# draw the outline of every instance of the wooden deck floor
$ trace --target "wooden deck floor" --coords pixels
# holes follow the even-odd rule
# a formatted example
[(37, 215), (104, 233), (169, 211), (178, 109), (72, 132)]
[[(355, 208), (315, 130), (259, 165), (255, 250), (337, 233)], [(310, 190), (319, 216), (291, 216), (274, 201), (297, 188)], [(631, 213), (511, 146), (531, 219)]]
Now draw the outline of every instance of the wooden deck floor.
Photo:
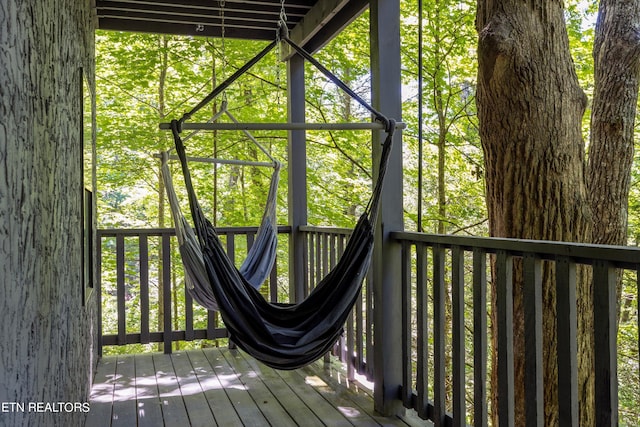
[(277, 371), (267, 367), (237, 350), (215, 348), (175, 353), (171, 355), (149, 354), (103, 357), (99, 364), (91, 396), (91, 408), (86, 427), (117, 426), (166, 426), (177, 427), (200, 426), (321, 426), (409, 426), (427, 425), (427, 423), (412, 417), (382, 417), (374, 413), (371, 395), (353, 385), (347, 386), (337, 370), (323, 368), (321, 363), (293, 371)]

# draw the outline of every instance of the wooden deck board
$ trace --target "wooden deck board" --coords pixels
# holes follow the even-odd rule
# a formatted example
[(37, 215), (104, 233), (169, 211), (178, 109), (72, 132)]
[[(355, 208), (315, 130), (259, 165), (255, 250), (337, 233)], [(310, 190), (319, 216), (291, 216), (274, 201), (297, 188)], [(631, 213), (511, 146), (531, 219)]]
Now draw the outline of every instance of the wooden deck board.
[(228, 363), (221, 351), (204, 351), (205, 355), (218, 376), (243, 425), (261, 427), (269, 424), (266, 419), (251, 397), (248, 393), (244, 385), (235, 372)]
[(182, 426), (189, 425), (189, 420), (178, 382), (170, 356), (163, 354), (154, 354), (153, 359), (156, 370), (156, 376), (164, 421), (165, 425), (174, 426)]
[(175, 353), (171, 357), (180, 388), (181, 394), (183, 398), (191, 426), (196, 427), (209, 427), (216, 424), (215, 419), (199, 381), (195, 375), (195, 372), (186, 353)]
[(294, 427), (299, 425), (291, 416), (284, 407), (288, 406), (292, 407), (299, 406), (304, 406), (302, 402), (286, 401), (281, 402), (282, 396), (274, 396), (262, 381), (259, 370), (254, 370), (239, 353), (238, 349), (236, 350), (225, 352), (225, 357), (231, 366), (236, 372), (256, 404), (271, 425), (277, 425), (280, 427)]
[[(342, 412), (323, 397), (321, 393), (304, 380), (306, 379), (296, 373), (291, 371), (277, 371), (273, 370), (273, 375), (275, 375), (289, 387), (293, 393), (299, 397), (322, 421), (326, 426), (352, 426), (353, 424), (344, 416)], [(268, 379), (271, 383), (271, 378)]]
[(136, 376), (136, 405), (138, 426), (149, 427), (159, 426), (163, 424), (162, 408), (158, 390), (155, 369), (152, 356), (144, 354), (142, 355), (135, 355), (134, 359)]
[(336, 378), (330, 378), (334, 373), (324, 370), (317, 364), (295, 371), (276, 371), (237, 350), (214, 349), (194, 350), (167, 355), (155, 353), (130, 356), (105, 356), (99, 363), (91, 396), (91, 410), (87, 419), (86, 427), (119, 426), (177, 426), (181, 427), (230, 426), (303, 426), (307, 427), (330, 426), (385, 426), (430, 425), (404, 422), (396, 417), (383, 417), (373, 412), (373, 400), (366, 394), (345, 388)]
[(307, 368), (303, 368), (299, 370), (291, 371), (304, 380), (304, 382), (310, 385), (328, 401), (331, 405), (335, 407), (353, 424), (359, 426), (380, 426), (370, 415), (359, 407), (351, 398), (351, 394), (348, 390), (338, 389), (332, 389), (318, 373), (314, 370), (303, 371)]
[(217, 425), (224, 426), (241, 426), (242, 423), (220, 380), (202, 350), (190, 351), (187, 354), (191, 362), (196, 377), (200, 383), (203, 390), (203, 395), (208, 402), (215, 419)]
[(116, 376), (117, 380), (114, 386), (112, 421), (111, 427), (128, 427), (136, 424), (136, 389), (135, 384), (136, 380), (135, 373), (134, 356), (130, 355), (118, 356), (116, 364)]
[(247, 368), (253, 370), (264, 383), (268, 389), (281, 404), (296, 424), (311, 427), (328, 425), (332, 426), (337, 425), (324, 418), (325, 424), (294, 390), (277, 374), (275, 370), (249, 357), (244, 352), (236, 352), (237, 357), (242, 358), (243, 362)]
[(111, 425), (111, 418), (113, 403), (113, 392), (116, 380), (115, 376), (116, 362), (116, 358), (104, 358), (98, 365), (95, 376), (90, 399), (91, 404), (91, 408), (87, 418), (86, 425), (93, 427), (107, 427)]

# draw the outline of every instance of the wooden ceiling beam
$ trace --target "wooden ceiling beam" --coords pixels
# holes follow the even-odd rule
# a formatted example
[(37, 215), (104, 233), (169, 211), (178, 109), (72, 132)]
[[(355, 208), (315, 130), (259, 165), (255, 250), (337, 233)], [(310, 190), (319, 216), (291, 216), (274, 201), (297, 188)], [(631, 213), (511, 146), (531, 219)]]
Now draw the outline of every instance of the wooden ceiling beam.
[[(156, 20), (164, 22), (189, 23), (207, 25), (221, 25), (221, 14), (217, 11), (210, 14), (203, 14), (200, 9), (182, 7), (180, 8), (165, 6), (158, 6), (152, 11), (147, 10), (143, 5), (131, 4), (123, 6), (116, 2), (110, 1), (105, 1), (97, 11), (98, 18), (105, 17), (129, 19), (152, 20)], [(280, 14), (264, 13), (252, 13), (240, 10), (232, 11), (225, 10), (224, 16), (225, 20), (225, 25), (233, 26), (252, 25), (263, 25), (274, 30)], [(289, 21), (294, 24), (296, 21)]]
[[(163, 22), (148, 20), (122, 19), (122, 17), (114, 18), (104, 16), (99, 19), (100, 25), (100, 29), (118, 31), (123, 31), (190, 36), (213, 37), (221, 37), (221, 27), (213, 25), (204, 25), (201, 27), (192, 23)], [(245, 26), (241, 27), (225, 27), (225, 37), (233, 39), (266, 40), (273, 40), (275, 32), (272, 28), (267, 29), (263, 28), (249, 27)]]
[[(224, 12), (225, 36), (232, 38), (268, 40), (274, 39), (281, 8), (281, 0), (225, 0), (224, 7), (221, 11), (220, 0), (107, 0), (95, 0), (95, 14), (100, 29), (214, 37), (221, 37), (221, 13)], [(285, 7), (291, 39), (308, 50), (315, 51), (324, 45), (362, 12), (368, 5), (368, 0), (285, 0)]]
[[(298, 45), (303, 47), (310, 52), (315, 52), (321, 48), (365, 10), (369, 4), (368, 0), (323, 0), (316, 3), (312, 8), (290, 31), (290, 38)], [(287, 45), (287, 49), (281, 49), (283, 59), (288, 58), (292, 53)]]

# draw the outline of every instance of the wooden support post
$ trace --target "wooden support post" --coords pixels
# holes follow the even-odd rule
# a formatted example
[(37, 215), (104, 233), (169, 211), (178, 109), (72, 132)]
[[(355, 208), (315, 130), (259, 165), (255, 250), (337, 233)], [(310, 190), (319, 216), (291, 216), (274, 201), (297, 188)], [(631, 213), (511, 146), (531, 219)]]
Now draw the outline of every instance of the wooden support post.
[[(305, 247), (304, 236), (299, 227), (307, 224), (307, 193), (306, 170), (306, 132), (302, 130), (290, 130), (289, 134), (288, 157), (288, 197), (289, 223), (291, 227), (289, 259), (290, 293), (296, 301), (303, 300), (305, 293)], [(305, 122), (305, 99), (304, 60), (296, 54), (287, 61), (288, 113), (289, 123)]]
[[(377, 225), (373, 264), (374, 314), (374, 365), (375, 387), (374, 392), (375, 410), (384, 415), (402, 414), (403, 410), (400, 392), (402, 385), (402, 317), (397, 314), (402, 311), (401, 289), (398, 285), (401, 281), (402, 273), (401, 244), (390, 239), (389, 232), (403, 230), (403, 209), (402, 148), (401, 133), (397, 132), (388, 164)], [(400, 0), (370, 0), (370, 11), (372, 90), (373, 107), (390, 118), (401, 121), (400, 18)], [(380, 160), (382, 132), (373, 132), (373, 163), (376, 168)], [(378, 172), (374, 169), (374, 178)]]

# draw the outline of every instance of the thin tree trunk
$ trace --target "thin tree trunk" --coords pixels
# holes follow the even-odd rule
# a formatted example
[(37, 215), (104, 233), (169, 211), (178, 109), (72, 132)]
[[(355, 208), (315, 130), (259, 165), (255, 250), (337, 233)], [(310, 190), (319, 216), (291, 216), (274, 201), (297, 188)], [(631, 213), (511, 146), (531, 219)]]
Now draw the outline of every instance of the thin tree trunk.
[[(595, 84), (590, 126), (590, 142), (587, 171), (590, 207), (593, 213), (592, 243), (600, 244), (627, 245), (628, 208), (628, 198), (634, 151), (634, 130), (637, 105), (640, 73), (640, 39), (637, 29), (640, 25), (640, 0), (600, 0), (593, 53), (594, 59), (594, 80)], [(581, 386), (590, 394), (594, 394), (592, 377), (585, 379), (580, 377)], [(621, 296), (622, 278), (619, 274), (618, 281), (618, 302)]]
[(589, 152), (587, 175), (591, 207), (594, 219), (592, 241), (601, 244), (626, 245), (627, 237), (628, 198), (630, 183), (630, 174), (633, 161), (634, 143), (634, 130), (640, 74), (640, 36), (637, 29), (640, 25), (640, 0), (601, 0), (600, 3), (593, 51), (595, 80), (594, 95), (591, 118), (591, 138)]
[[(533, 0), (524, 2), (513, 0), (478, 0), (477, 29), (479, 34), (478, 57), (479, 62), (477, 100), (481, 140), (484, 152), (490, 232), (492, 236), (565, 241), (584, 241), (588, 233), (589, 211), (584, 179), (584, 146), (581, 134), (581, 122), (587, 99), (579, 86), (571, 58), (563, 13), (563, 3), (558, 0)], [(543, 338), (544, 342), (545, 426), (558, 425), (555, 300), (555, 289), (550, 279), (545, 279), (543, 285)], [(515, 425), (525, 425), (524, 402), (524, 351), (522, 289), (521, 277), (514, 274), (514, 344), (516, 412)], [(492, 378), (492, 408), (497, 408), (497, 372), (494, 368)], [(590, 295), (583, 282), (578, 289), (579, 305)], [(547, 270), (542, 277), (548, 278), (553, 275)], [(494, 367), (497, 355), (493, 352)], [(493, 422), (497, 423), (495, 409)], [(495, 304), (495, 287), (492, 297)], [(587, 316), (579, 310), (579, 316)]]

